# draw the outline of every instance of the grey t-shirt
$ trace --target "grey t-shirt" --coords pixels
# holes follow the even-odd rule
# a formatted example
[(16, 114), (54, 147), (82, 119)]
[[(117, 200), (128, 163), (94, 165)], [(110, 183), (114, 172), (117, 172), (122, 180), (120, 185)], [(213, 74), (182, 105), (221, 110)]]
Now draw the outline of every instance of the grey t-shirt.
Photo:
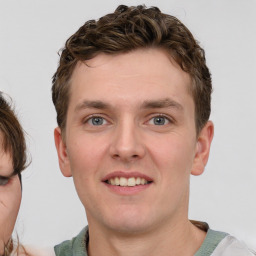
[[(195, 255), (196, 256), (251, 256), (255, 255), (241, 242), (235, 238), (226, 233), (221, 232), (208, 229), (206, 237), (203, 243)], [(87, 251), (87, 244), (89, 240), (88, 227), (85, 227), (78, 235), (71, 240), (62, 242), (61, 244), (55, 246), (54, 248), (56, 256), (68, 256), (72, 255), (77, 256), (88, 256)]]

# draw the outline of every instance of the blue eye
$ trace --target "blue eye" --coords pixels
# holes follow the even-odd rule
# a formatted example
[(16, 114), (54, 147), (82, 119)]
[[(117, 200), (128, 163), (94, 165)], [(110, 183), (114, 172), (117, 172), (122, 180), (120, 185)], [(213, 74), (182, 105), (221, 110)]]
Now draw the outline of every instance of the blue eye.
[(170, 122), (166, 117), (162, 116), (155, 116), (157, 117), (153, 117), (150, 121), (151, 124), (157, 125), (159, 126), (168, 124)]
[(9, 182), (9, 178), (0, 176), (0, 186), (4, 186), (5, 185)]
[(102, 125), (106, 123), (106, 120), (104, 118), (100, 117), (91, 117), (88, 121), (88, 123), (94, 126), (98, 126)]

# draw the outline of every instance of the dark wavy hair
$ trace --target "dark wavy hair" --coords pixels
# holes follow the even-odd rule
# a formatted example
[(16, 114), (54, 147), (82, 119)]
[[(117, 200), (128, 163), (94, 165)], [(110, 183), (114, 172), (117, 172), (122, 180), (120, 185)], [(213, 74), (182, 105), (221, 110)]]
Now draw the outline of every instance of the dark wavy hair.
[[(2, 92), (0, 92), (0, 132), (3, 136), (1, 137), (3, 138), (2, 145), (4, 152), (11, 154), (13, 167), (13, 171), (12, 175), (18, 175), (21, 182), (21, 173), (27, 166), (27, 159), (26, 144), (25, 139), (24, 132), (17, 118), (14, 110), (9, 102)], [(18, 237), (17, 238), (16, 244), (11, 237), (9, 241), (4, 247), (4, 256), (10, 255), (14, 251), (19, 252), (17, 251), (22, 251), (24, 255), (28, 255), (23, 247), (19, 242)]]
[(195, 103), (195, 121), (197, 133), (201, 130), (208, 120), (211, 112), (211, 94), (212, 90), (211, 77), (208, 67), (206, 66), (205, 53), (186, 26), (179, 21), (176, 17), (163, 13), (156, 7), (147, 8), (143, 5), (128, 7), (121, 4), (114, 12), (106, 15), (97, 20), (89, 20), (74, 34), (67, 40), (65, 46), (61, 51), (59, 65), (53, 77), (52, 84), (52, 99), (56, 109), (57, 115), (57, 121), (60, 128), (65, 130), (67, 110), (69, 102), (70, 84), (72, 74), (77, 62), (89, 60), (101, 53), (112, 54), (120, 54), (142, 48), (151, 48), (149, 47), (164, 49), (169, 56), (174, 59), (181, 69), (189, 74), (192, 80), (191, 88), (189, 88)]
[(3, 135), (3, 140), (2, 144), (4, 151), (10, 153), (12, 157), (13, 167), (14, 170), (13, 175), (18, 174), (20, 177), (20, 173), (26, 168), (27, 164), (27, 159), (26, 144), (25, 139), (24, 132), (15, 114), (14, 110), (5, 98), (2, 92), (0, 92), (0, 131)]

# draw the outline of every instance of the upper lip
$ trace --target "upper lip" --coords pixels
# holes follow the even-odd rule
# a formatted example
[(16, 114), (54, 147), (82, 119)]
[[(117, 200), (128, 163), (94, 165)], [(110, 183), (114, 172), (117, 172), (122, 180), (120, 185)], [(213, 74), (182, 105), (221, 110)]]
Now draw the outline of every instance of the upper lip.
[(111, 178), (120, 177), (129, 178), (134, 177), (138, 177), (143, 178), (148, 181), (152, 181), (154, 180), (150, 177), (146, 175), (139, 172), (131, 172), (125, 171), (127, 172), (121, 171), (116, 171), (108, 174), (104, 177), (103, 177), (102, 181), (104, 181), (104, 182), (111, 179)]

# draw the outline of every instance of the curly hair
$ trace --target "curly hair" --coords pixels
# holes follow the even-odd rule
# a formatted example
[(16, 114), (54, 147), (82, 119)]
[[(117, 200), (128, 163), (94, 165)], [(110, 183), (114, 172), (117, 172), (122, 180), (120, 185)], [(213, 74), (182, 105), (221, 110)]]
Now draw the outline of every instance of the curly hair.
[(69, 101), (71, 77), (74, 69), (79, 61), (85, 61), (91, 59), (100, 53), (111, 54), (111, 55), (125, 53), (142, 48), (162, 48), (179, 65), (181, 69), (189, 74), (192, 80), (190, 91), (195, 103), (195, 122), (197, 133), (201, 130), (208, 120), (211, 112), (211, 94), (212, 90), (211, 75), (207, 66), (206, 67), (205, 53), (186, 26), (179, 21), (176, 17), (163, 13), (156, 7), (152, 7), (148, 8), (143, 5), (128, 7), (124, 5), (120, 5), (114, 12), (106, 15), (97, 20), (89, 20), (74, 34), (67, 40), (65, 46), (61, 51), (59, 65), (53, 77), (52, 84), (52, 99), (56, 109), (57, 115), (57, 123), (62, 130), (65, 129), (67, 112)]
[(3, 135), (2, 148), (3, 146), (4, 151), (10, 153), (12, 157), (13, 165), (14, 170), (13, 175), (18, 174), (20, 178), (20, 174), (26, 167), (27, 160), (26, 149), (26, 144), (23, 130), (16, 116), (14, 111), (11, 106), (4, 97), (0, 91), (0, 131)]

